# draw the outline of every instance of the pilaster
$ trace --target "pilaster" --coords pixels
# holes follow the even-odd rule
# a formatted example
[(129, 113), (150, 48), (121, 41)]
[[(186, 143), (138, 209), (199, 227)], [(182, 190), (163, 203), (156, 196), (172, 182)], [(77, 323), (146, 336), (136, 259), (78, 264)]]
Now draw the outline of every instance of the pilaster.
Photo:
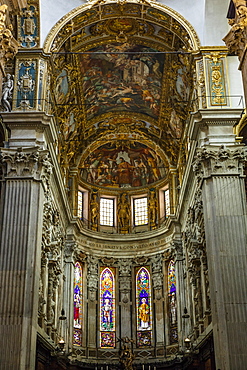
[(93, 256), (89, 255), (87, 260), (88, 266), (88, 274), (87, 278), (88, 288), (88, 319), (87, 324), (88, 340), (87, 345), (89, 349), (89, 358), (90, 356), (90, 348), (92, 352), (94, 358), (96, 354), (97, 343), (96, 341), (97, 339), (97, 329), (98, 327), (97, 322), (98, 318), (97, 305), (98, 301), (97, 297), (98, 289), (98, 279), (99, 281), (98, 272), (98, 266), (99, 262), (97, 258)]
[(120, 305), (121, 324), (120, 331), (121, 329), (120, 337), (123, 338), (125, 337), (132, 338), (132, 325), (131, 320), (132, 310), (131, 287), (131, 259), (123, 259), (119, 261), (119, 281), (120, 301), (119, 305)]
[(247, 277), (246, 266), (247, 262), (246, 251), (246, 198), (244, 187), (243, 166), (246, 159), (246, 152), (242, 146), (233, 143), (227, 147), (213, 144), (198, 148), (194, 165), (194, 170), (198, 179), (198, 184), (202, 190), (202, 194), (205, 226), (206, 246), (206, 251), (208, 263), (208, 276), (209, 282), (216, 361), (216, 368), (223, 370), (245, 370), (247, 358), (245, 344), (247, 340), (247, 292), (246, 281)]
[(47, 151), (40, 150), (36, 147), (14, 150), (2, 148), (0, 160), (3, 172), (1, 195), (1, 229), (0, 240), (1, 244), (0, 255), (0, 345), (1, 349), (0, 367), (4, 369), (35, 369), (36, 336), (39, 295), (39, 288), (42, 230), (39, 226), (42, 222), (44, 195), (49, 188), (49, 180), (52, 170)]

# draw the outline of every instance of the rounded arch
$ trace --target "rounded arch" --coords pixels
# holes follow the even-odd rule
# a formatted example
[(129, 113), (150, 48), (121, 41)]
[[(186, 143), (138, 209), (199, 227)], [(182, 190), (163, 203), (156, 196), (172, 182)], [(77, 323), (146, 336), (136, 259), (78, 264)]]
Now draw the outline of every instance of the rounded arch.
[[(68, 38), (75, 32), (75, 18), (81, 22), (81, 27), (85, 24), (90, 23), (90, 20), (96, 22), (101, 19), (101, 11), (97, 15), (96, 8), (106, 6), (109, 4), (123, 6), (122, 2), (110, 1), (100, 1), (96, 0), (80, 6), (72, 10), (59, 20), (53, 27), (47, 36), (44, 43), (44, 52), (49, 53), (57, 49), (58, 44), (65, 41)], [(167, 16), (171, 18), (173, 22), (177, 22), (183, 29), (183, 36), (188, 43), (190, 50), (198, 50), (200, 43), (197, 33), (191, 24), (180, 14), (168, 6), (151, 1), (146, 0), (141, 4), (137, 0), (132, 0), (127, 3), (135, 4), (139, 7), (144, 7), (151, 9), (156, 10), (155, 19), (160, 18), (161, 22), (166, 20)], [(150, 17), (147, 17), (142, 10), (142, 18), (151, 20)], [(155, 21), (154, 17), (152, 20)]]

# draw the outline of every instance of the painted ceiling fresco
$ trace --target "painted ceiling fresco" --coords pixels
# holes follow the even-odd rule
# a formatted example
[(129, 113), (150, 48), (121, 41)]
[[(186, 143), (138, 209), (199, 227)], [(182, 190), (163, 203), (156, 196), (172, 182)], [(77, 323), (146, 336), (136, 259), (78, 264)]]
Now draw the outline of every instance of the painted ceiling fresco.
[(151, 48), (138, 45), (131, 45), (127, 43), (120, 44), (116, 43), (101, 46), (91, 49), (92, 54), (80, 54), (81, 72), (83, 83), (84, 101), (87, 119), (91, 119), (97, 115), (109, 112), (129, 111), (143, 113), (155, 118), (159, 115), (161, 91), (161, 84), (164, 65), (164, 55)]
[(166, 177), (166, 170), (165, 165), (160, 156), (152, 149), (141, 143), (135, 141), (125, 146), (118, 146), (117, 143), (109, 143), (101, 146), (90, 154), (85, 160), (81, 169), (81, 179), (91, 184), (104, 186), (117, 187), (139, 187), (149, 185)]

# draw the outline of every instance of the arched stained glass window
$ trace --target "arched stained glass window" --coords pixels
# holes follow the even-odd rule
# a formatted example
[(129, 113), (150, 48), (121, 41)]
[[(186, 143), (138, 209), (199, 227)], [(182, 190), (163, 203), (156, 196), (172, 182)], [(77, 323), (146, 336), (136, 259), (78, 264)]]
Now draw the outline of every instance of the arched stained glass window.
[(177, 295), (176, 286), (176, 279), (175, 268), (175, 264), (173, 260), (171, 260), (168, 266), (168, 295), (169, 315), (170, 337), (170, 344), (177, 343), (178, 341), (177, 320), (177, 300), (176, 293)]
[(76, 345), (81, 346), (82, 344), (82, 268), (79, 262), (75, 262), (74, 275), (74, 321), (73, 340), (73, 344)]
[(136, 271), (136, 301), (137, 323), (137, 347), (144, 347), (151, 346), (152, 336), (152, 314), (151, 297), (151, 293), (150, 274), (148, 268), (142, 267)]
[(115, 268), (101, 267), (100, 272), (100, 348), (115, 348)]

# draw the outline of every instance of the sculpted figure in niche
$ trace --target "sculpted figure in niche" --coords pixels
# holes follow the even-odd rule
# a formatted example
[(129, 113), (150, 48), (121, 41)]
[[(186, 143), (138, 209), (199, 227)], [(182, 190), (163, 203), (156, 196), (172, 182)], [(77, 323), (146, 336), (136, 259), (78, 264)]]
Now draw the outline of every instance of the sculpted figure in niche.
[(91, 219), (92, 225), (96, 225), (98, 224), (99, 208), (99, 204), (97, 198), (97, 194), (93, 194), (92, 197), (92, 199), (90, 203), (91, 209)]
[(118, 223), (120, 230), (121, 228), (128, 229), (129, 225), (130, 215), (130, 208), (129, 204), (127, 200), (127, 196), (125, 193), (120, 196), (120, 200), (118, 206)]
[(142, 302), (139, 307), (139, 312), (140, 326), (140, 330), (144, 330), (149, 329), (150, 311), (149, 305), (146, 303), (146, 299), (145, 297), (140, 301)]
[(10, 112), (11, 110), (11, 104), (10, 102), (12, 98), (13, 85), (13, 81), (11, 75), (9, 74), (6, 75), (6, 80), (3, 84), (2, 91), (2, 99), (1, 101), (3, 106), (5, 110), (6, 111)]
[(151, 225), (156, 223), (156, 218), (158, 206), (157, 208), (157, 200), (155, 196), (155, 192), (153, 191), (151, 191), (150, 193), (149, 204), (148, 202), (149, 208), (149, 221)]

